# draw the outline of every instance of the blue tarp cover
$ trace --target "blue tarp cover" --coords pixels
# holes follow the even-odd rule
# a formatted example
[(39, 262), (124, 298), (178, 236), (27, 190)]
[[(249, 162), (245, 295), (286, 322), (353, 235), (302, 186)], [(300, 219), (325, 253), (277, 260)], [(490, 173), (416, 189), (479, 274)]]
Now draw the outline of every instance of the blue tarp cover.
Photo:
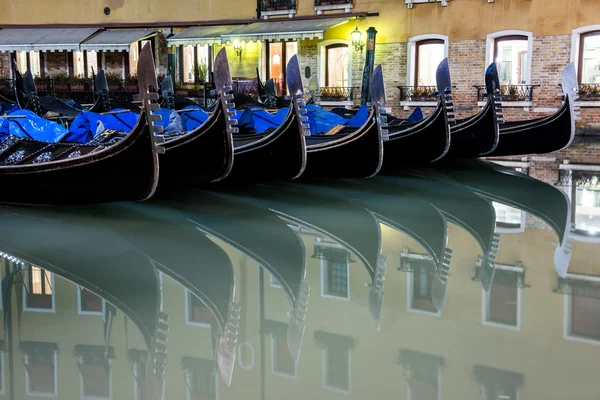
[(18, 137), (27, 138), (31, 138), (42, 141), (49, 142), (60, 142), (68, 133), (67, 129), (55, 122), (47, 120), (28, 110), (24, 110), (16, 109), (7, 114), (11, 116), (21, 116), (25, 118), (2, 118), (2, 123), (0, 126), (0, 135), (5, 135), (10, 134)]
[(208, 113), (202, 109), (196, 106), (189, 106), (184, 108), (184, 110), (194, 110), (180, 113), (182, 126), (187, 133), (188, 132), (198, 127), (204, 123), (209, 117)]
[(73, 121), (70, 127), (68, 136), (64, 138), (64, 142), (77, 143), (85, 143), (91, 140), (96, 134), (98, 122), (102, 123), (105, 129), (109, 129), (119, 131), (130, 132), (136, 124), (139, 116), (138, 114), (124, 109), (116, 109), (112, 112), (127, 111), (114, 114), (101, 114), (87, 111), (79, 114)]

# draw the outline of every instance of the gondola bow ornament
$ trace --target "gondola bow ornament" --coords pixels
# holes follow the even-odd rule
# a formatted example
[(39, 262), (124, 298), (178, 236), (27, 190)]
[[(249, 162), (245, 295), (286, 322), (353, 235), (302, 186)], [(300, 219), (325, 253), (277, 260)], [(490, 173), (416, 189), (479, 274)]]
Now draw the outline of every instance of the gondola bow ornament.
[(373, 72), (371, 77), (370, 88), (371, 101), (373, 102), (373, 106), (375, 110), (375, 117), (380, 135), (384, 141), (388, 140), (388, 131), (387, 129), (388, 125), (386, 116), (382, 115), (381, 111), (385, 109), (385, 103), (386, 99), (384, 83), (382, 70), (382, 66), (378, 65)]
[(292, 104), (299, 118), (299, 123), (301, 126), (302, 133), (306, 136), (310, 136), (310, 128), (308, 121), (307, 110), (305, 109), (306, 103), (304, 97), (304, 92), (300, 68), (297, 55), (294, 55), (290, 60), (287, 66), (287, 82), (288, 88), (292, 97)]

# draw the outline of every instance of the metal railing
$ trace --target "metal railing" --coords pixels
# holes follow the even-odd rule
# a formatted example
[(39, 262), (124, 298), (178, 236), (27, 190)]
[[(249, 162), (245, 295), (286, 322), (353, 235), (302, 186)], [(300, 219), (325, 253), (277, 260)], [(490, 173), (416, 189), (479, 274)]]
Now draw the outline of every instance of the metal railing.
[(400, 101), (437, 101), (439, 98), (438, 91), (436, 86), (397, 86), (400, 91)]
[(270, 11), (291, 10), (296, 10), (296, 0), (261, 0), (260, 5), (260, 12)]
[(600, 84), (579, 84), (579, 101), (600, 101)]
[(353, 101), (354, 97), (354, 91), (358, 89), (358, 87), (322, 87), (319, 89), (320, 95), (320, 101)]
[[(533, 101), (533, 92), (535, 88), (541, 85), (501, 85), (500, 89), (502, 101), (524, 101), (529, 102)], [(487, 95), (485, 86), (481, 85), (473, 85), (477, 90), (477, 97), (478, 101), (486, 101)]]
[(315, 7), (319, 6), (340, 5), (351, 5), (353, 4), (353, 0), (314, 0), (314, 5)]

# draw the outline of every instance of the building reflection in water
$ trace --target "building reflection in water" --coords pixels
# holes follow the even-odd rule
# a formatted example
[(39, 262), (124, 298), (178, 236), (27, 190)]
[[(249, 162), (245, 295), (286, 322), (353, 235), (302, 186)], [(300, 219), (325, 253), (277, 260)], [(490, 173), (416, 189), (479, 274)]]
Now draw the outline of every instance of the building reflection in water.
[(356, 181), (277, 184), (221, 192), (190, 191), (147, 203), (40, 209), (3, 208), (0, 220), (7, 229), (0, 233), (3, 329), (0, 359), (0, 398), (56, 397), (63, 399), (193, 399), (302, 397), (331, 398), (338, 396), (366, 398), (376, 384), (379, 396), (423, 399), (595, 398), (597, 354), (600, 340), (600, 275), (596, 260), (600, 247), (591, 240), (581, 241), (571, 226), (572, 208), (565, 191), (500, 167), (471, 169), (459, 164), (439, 171), (413, 170), (402, 176)]

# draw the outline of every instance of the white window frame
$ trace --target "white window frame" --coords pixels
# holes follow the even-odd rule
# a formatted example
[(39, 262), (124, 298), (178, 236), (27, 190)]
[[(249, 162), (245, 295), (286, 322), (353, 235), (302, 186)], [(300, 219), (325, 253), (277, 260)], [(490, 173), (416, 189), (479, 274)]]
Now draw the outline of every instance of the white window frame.
[[(517, 313), (516, 318), (517, 322), (515, 326), (489, 320), (490, 293), (481, 288), (482, 298), (481, 319), (482, 325), (501, 328), (517, 331), (521, 331), (522, 299), (522, 289), (521, 285), (517, 285)], [(524, 268), (517, 264), (513, 265), (496, 263), (495, 268), (499, 270), (510, 271), (520, 273), (524, 273)]]
[(111, 400), (113, 397), (113, 377), (112, 360), (110, 359), (108, 360), (109, 368), (109, 397), (86, 396), (84, 392), (84, 381), (80, 371), (79, 370), (80, 388), (80, 398), (83, 400)]
[[(442, 367), (438, 367), (437, 374), (437, 400), (441, 400), (441, 394), (442, 374)], [(411, 400), (413, 399), (412, 392), (410, 384), (410, 382), (408, 382), (407, 389), (407, 400)]]
[[(276, 339), (272, 334), (270, 338), (271, 350), (271, 372), (276, 375), (296, 380), (297, 378), (297, 365), (294, 369), (294, 374), (288, 374), (282, 371), (280, 371), (275, 368), (276, 364), (277, 349), (275, 344)], [(280, 340), (285, 340), (284, 338)]]
[[(192, 376), (190, 369), (186, 367), (185, 374), (184, 378), (186, 383), (186, 400), (191, 400), (192, 396), (191, 389), (193, 382), (191, 382)], [(220, 373), (215, 373), (215, 400), (220, 400), (219, 384)], [(166, 385), (163, 385), (163, 394), (162, 399), (165, 400), (165, 389)]]
[[(77, 285), (77, 296), (78, 314), (81, 315), (87, 315), (100, 316), (104, 315), (106, 308), (106, 301), (102, 298), (101, 297), (102, 305), (102, 311), (86, 311), (82, 310), (82, 308), (81, 289), (86, 290), (88, 289), (84, 288), (80, 287), (82, 286)], [(98, 295), (90, 291), (90, 292), (99, 297)]]
[[(575, 63), (575, 68), (577, 74), (579, 72), (580, 50), (581, 36), (587, 33), (596, 31), (600, 31), (600, 24), (596, 24), (594, 25), (590, 25), (578, 28), (572, 30), (571, 57), (570, 61)], [(600, 101), (584, 101), (578, 100), (582, 108), (583, 107), (600, 107)]]
[(328, 350), (325, 346), (322, 351), (322, 384), (324, 388), (330, 391), (336, 392), (348, 395), (352, 393), (352, 366), (351, 349), (348, 349), (347, 353), (348, 361), (348, 371), (347, 369), (348, 377), (348, 389), (346, 390), (331, 386), (327, 385), (328, 377), (328, 371), (327, 369), (329, 353), (328, 355)]
[[(406, 86), (413, 86), (417, 69), (416, 62), (416, 51), (417, 43), (421, 41), (435, 39), (444, 41), (444, 57), (448, 57), (448, 53), (449, 45), (448, 36), (437, 34), (424, 34), (411, 37), (408, 39), (407, 52), (407, 65)], [(407, 111), (410, 107), (414, 107), (418, 106), (423, 107), (434, 107), (438, 104), (436, 101), (426, 102), (420, 101), (416, 102), (412, 101), (402, 101), (400, 105)]]
[[(53, 351), (54, 365), (54, 392), (50, 393), (36, 392), (30, 391), (30, 379), (28, 371), (25, 368), (25, 392), (27, 396), (35, 397), (54, 398), (58, 398), (58, 386), (57, 373), (58, 369), (57, 356), (57, 351), (55, 350)], [(29, 355), (25, 354), (23, 359), (26, 364), (28, 364), (28, 356)], [(3, 375), (2, 379), (4, 379), (4, 370), (2, 375)]]
[[(563, 160), (563, 163), (559, 165), (559, 170), (577, 171), (581, 171), (598, 172), (600, 176), (600, 165), (572, 164), (569, 163), (569, 160)], [(571, 236), (574, 240), (579, 242), (594, 243), (600, 243), (600, 236), (593, 236), (583, 235), (572, 231)], [(572, 204), (574, 200), (572, 194), (572, 178), (564, 185), (557, 186), (566, 194)]]
[[(485, 392), (485, 388), (486, 389), (484, 384), (480, 384), (480, 386), (481, 398), (484, 399), (488, 397), (484, 397)], [(514, 400), (519, 400), (520, 398), (520, 387), (517, 387), (515, 392), (516, 396)]]
[(317, 13), (317, 15), (323, 15), (325, 11), (338, 10), (344, 10), (345, 13), (350, 13), (353, 8), (354, 4), (352, 3), (346, 3), (342, 4), (324, 5), (318, 6), (314, 6), (314, 8)]
[[(582, 337), (571, 333), (571, 329), (572, 317), (571, 313), (572, 299), (572, 293), (564, 293), (564, 303), (563, 334), (564, 340), (575, 341), (589, 344), (600, 345), (600, 340)], [(567, 273), (566, 279), (587, 281), (600, 283), (600, 277), (581, 274)]]
[[(321, 87), (325, 87), (326, 77), (327, 52), (326, 47), (332, 45), (339, 44), (348, 45), (348, 63), (349, 67), (348, 74), (348, 86), (352, 88), (353, 56), (354, 51), (352, 43), (350, 40), (334, 39), (326, 40), (318, 42), (318, 49), (317, 66), (319, 86)], [(328, 106), (333, 106), (340, 105), (338, 106), (353, 105), (352, 101), (326, 101), (321, 103), (321, 105)]]
[(321, 297), (326, 298), (349, 302), (351, 301), (350, 284), (350, 264), (346, 261), (347, 279), (347, 296), (345, 297), (334, 295), (328, 294), (326, 291), (328, 282), (327, 271), (329, 267), (329, 262), (325, 259), (320, 259), (321, 273)]
[[(504, 31), (499, 31), (488, 34), (486, 40), (486, 58), (485, 69), (494, 61), (494, 48), (496, 39), (506, 36), (523, 36), (527, 37), (528, 46), (527, 47), (528, 62), (527, 71), (527, 78), (526, 85), (531, 85), (532, 75), (533, 47), (533, 33), (528, 31), (518, 30), (502, 30)], [(506, 107), (523, 107), (525, 108), (533, 106), (533, 102), (527, 101), (503, 101), (503, 105)], [(485, 102), (477, 102), (480, 107), (485, 106)]]
[(56, 299), (55, 274), (52, 272), (48, 271), (41, 267), (34, 265), (30, 265), (22, 267), (23, 271), (30, 266), (38, 268), (44, 271), (50, 275), (51, 279), (50, 278), (52, 288), (52, 292), (51, 297), (52, 307), (51, 309), (39, 308), (27, 307), (27, 291), (24, 286), (22, 292), (22, 297), (23, 311), (26, 312), (54, 313), (56, 308), (55, 303)]
[(194, 326), (199, 327), (208, 328), (212, 327), (210, 323), (202, 323), (191, 321), (189, 317), (190, 307), (190, 296), (191, 296), (195, 295), (188, 290), (190, 289), (185, 288), (184, 292), (185, 296), (185, 324), (189, 326)]
[[(414, 271), (408, 271), (406, 277), (407, 275), (407, 310), (413, 313), (441, 317), (442, 313), (441, 310), (436, 312), (413, 308), (414, 284), (413, 285), (414, 277)], [(429, 260), (430, 256), (412, 253), (404, 253), (403, 256), (408, 257), (414, 259), (425, 259)]]

